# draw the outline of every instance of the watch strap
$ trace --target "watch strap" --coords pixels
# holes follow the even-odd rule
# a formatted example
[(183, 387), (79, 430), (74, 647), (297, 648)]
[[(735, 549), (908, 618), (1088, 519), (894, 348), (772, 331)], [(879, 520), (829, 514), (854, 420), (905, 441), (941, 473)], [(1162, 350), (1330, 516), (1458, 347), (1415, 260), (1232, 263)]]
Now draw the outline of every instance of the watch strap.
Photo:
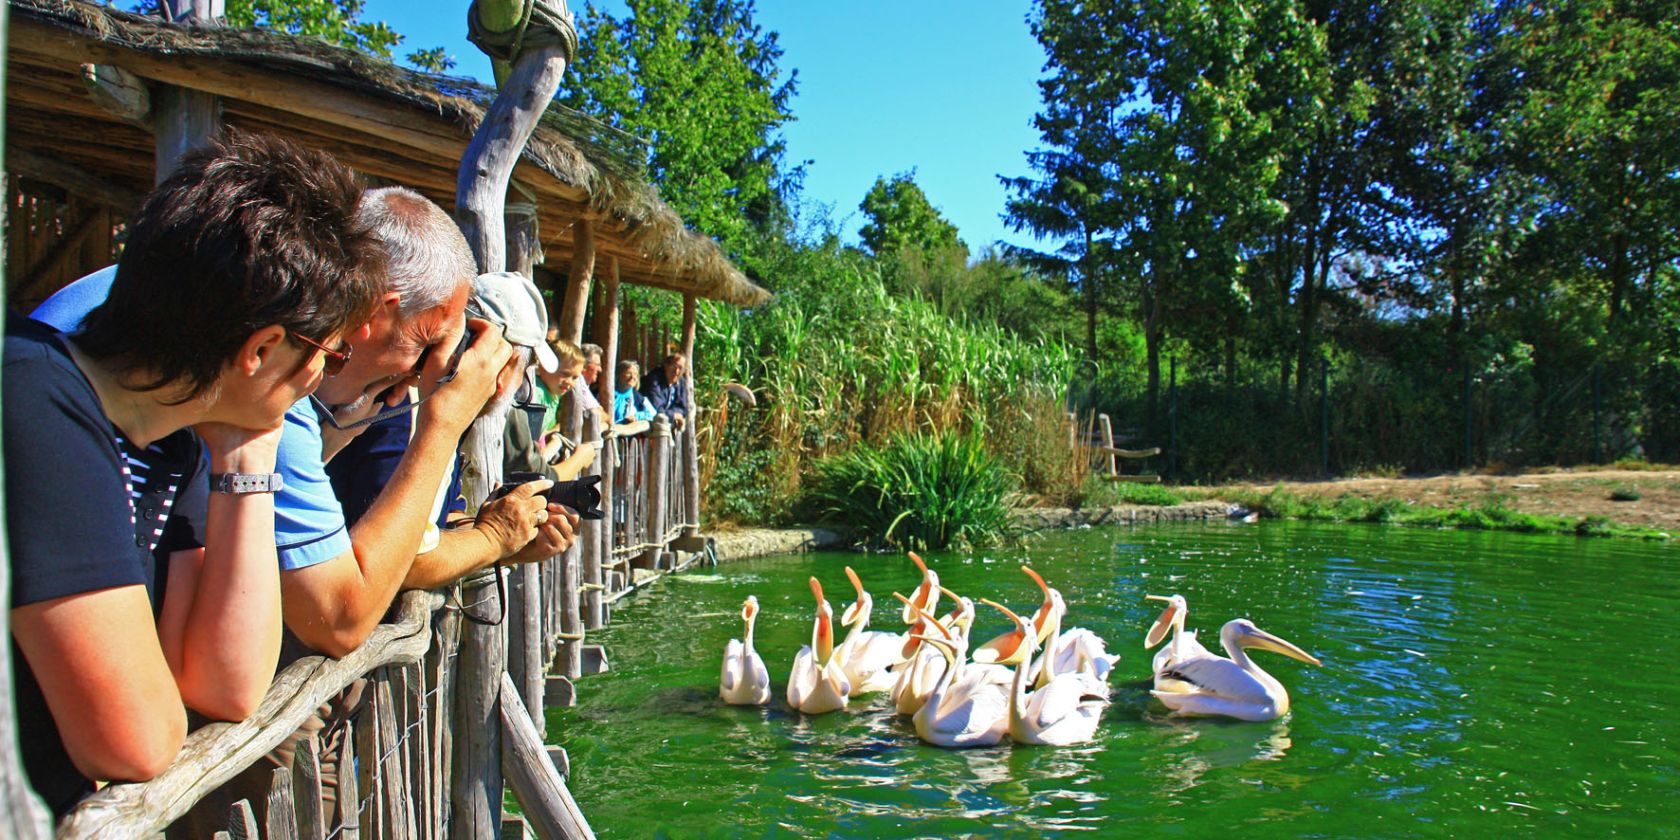
[(276, 473), (215, 473), (210, 476), (211, 489), (217, 492), (233, 494), (274, 493), (283, 487), (282, 476)]

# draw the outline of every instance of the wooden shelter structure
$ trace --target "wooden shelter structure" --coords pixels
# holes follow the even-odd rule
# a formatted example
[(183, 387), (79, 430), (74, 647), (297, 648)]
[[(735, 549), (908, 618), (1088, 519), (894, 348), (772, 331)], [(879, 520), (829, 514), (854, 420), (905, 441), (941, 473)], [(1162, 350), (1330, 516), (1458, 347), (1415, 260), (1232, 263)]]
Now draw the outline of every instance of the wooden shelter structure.
[[(549, 103), (552, 92), (511, 104), (477, 82), (421, 74), (317, 40), (217, 25), (222, 0), (168, 0), (172, 21), (131, 14), (88, 0), (7, 0), (10, 23), (5, 41), (6, 297), (23, 312), (72, 279), (111, 263), (120, 248), (123, 220), (183, 153), (224, 127), (272, 133), (333, 154), (374, 182), (407, 185), (457, 213), (483, 265), (527, 272), (546, 290), (562, 337), (581, 341), (592, 282), (599, 269), (595, 340), (607, 350), (600, 402), (611, 405), (612, 366), (621, 346), (631, 355), (660, 355), (675, 344), (692, 359), (698, 299), (750, 307), (770, 297), (732, 265), (713, 241), (690, 230), (640, 176), (646, 150), (639, 141)], [(603, 476), (605, 519), (588, 522), (566, 556), (473, 580), (455, 592), (408, 592), (363, 647), (340, 659), (307, 656), (282, 670), (256, 714), (240, 724), (212, 724), (192, 732), (175, 764), (150, 783), (107, 786), (58, 825), (60, 837), (151, 836), (292, 733), (321, 701), (359, 679), (369, 684), (340, 759), (357, 767), (335, 806), (322, 797), (317, 745), (306, 739), (293, 767), (277, 769), (267, 802), (237, 802), (228, 816), (228, 837), (489, 837), (500, 831), (503, 776), (539, 836), (587, 837), (591, 831), (563, 784), (565, 757), (540, 742), (544, 703), (572, 703), (574, 678), (605, 667), (605, 652), (584, 640), (610, 618), (610, 604), (654, 576), (705, 562), (709, 542), (701, 534), (695, 423), (678, 430), (661, 420), (614, 430), (593, 470)], [(668, 290), (684, 297), (680, 344), (654, 328), (619, 332), (621, 283)], [(563, 432), (584, 445), (600, 442), (596, 423), (576, 400), (562, 405)], [(495, 146), (510, 107), (531, 122), (502, 143), (505, 182), (491, 176), (481, 146)], [(568, 56), (516, 64), (514, 75), (557, 77)], [(16, 746), (0, 738), (0, 799), (22, 795), (6, 772)], [(488, 203), (467, 194), (488, 182), (496, 194)], [(474, 621), (504, 608), (500, 624)], [(506, 216), (482, 225), (485, 206), (501, 214)]]

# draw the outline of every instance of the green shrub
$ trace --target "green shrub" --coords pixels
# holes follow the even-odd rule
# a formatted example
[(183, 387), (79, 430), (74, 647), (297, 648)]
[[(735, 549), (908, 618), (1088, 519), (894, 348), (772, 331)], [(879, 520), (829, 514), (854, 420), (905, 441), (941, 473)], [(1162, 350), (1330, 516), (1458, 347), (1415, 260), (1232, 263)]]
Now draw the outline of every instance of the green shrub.
[(1641, 493), (1636, 489), (1629, 487), (1618, 487), (1611, 492), (1609, 496), (1610, 500), (1614, 501), (1623, 502), (1639, 501), (1642, 497)]
[(865, 442), (842, 454), (818, 460), (809, 499), (826, 521), (841, 525), (876, 546), (894, 545), (912, 549), (941, 549), (953, 543), (980, 544), (998, 539), (1005, 531), (1009, 520), (1005, 497), (1014, 481), (989, 453), (978, 435), (909, 433), (895, 437), (879, 448)]

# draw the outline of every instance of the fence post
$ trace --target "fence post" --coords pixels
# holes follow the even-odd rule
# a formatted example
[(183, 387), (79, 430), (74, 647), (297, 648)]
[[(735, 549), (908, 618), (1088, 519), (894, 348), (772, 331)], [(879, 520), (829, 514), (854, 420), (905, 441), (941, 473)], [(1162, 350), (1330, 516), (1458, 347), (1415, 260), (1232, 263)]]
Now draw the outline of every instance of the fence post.
[(663, 549), (663, 532), (668, 506), (668, 491), (669, 447), (671, 436), (671, 427), (667, 418), (661, 414), (653, 420), (648, 436), (648, 471), (644, 482), (648, 495), (646, 542), (652, 545), (641, 556), (638, 565), (645, 568), (656, 568)]
[[(582, 614), (583, 630), (601, 627), (603, 568), (602, 542), (601, 535), (610, 513), (610, 501), (603, 490), (602, 503), (603, 519), (581, 521), (578, 536), (582, 565)], [(601, 417), (594, 411), (587, 411), (584, 416), (582, 445), (594, 445), (601, 440), (600, 427)], [(612, 454), (604, 445), (590, 468), (585, 471), (585, 476), (602, 476), (605, 462), (610, 461)]]
[[(565, 676), (574, 680), (581, 675), (581, 664), (583, 627), (581, 617), (581, 545), (575, 540), (555, 561), (561, 563), (560, 630), (561, 634), (560, 661)], [(583, 441), (584, 413), (581, 401), (569, 394), (562, 403), (562, 427), (566, 436), (573, 441)]]
[(688, 363), (688, 386), (685, 410), (686, 418), (682, 431), (682, 503), (679, 507), (683, 523), (689, 526), (683, 529), (683, 536), (694, 537), (700, 530), (699, 470), (696, 437), (697, 420), (696, 411), (697, 394), (695, 389), (697, 365), (694, 355), (697, 323), (697, 297), (689, 292), (684, 298), (681, 351)]
[(1105, 446), (1110, 450), (1108, 454), (1109, 473), (1110, 477), (1118, 477), (1118, 458), (1113, 451), (1116, 447), (1110, 416), (1105, 414), (1098, 414), (1098, 421)]

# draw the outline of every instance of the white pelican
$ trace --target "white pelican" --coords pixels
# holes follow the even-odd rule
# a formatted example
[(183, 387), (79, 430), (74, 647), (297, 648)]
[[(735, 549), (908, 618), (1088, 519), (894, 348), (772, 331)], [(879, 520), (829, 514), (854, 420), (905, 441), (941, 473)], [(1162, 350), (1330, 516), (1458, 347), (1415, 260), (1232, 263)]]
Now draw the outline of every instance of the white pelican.
[(899, 664), (894, 666), (895, 682), (892, 688), (892, 698), (899, 714), (910, 715), (919, 709), (944, 663), (944, 659), (936, 652), (923, 647), (916, 635), (928, 631), (924, 621), (917, 613), (917, 609), (932, 612), (936, 607), (940, 593), (939, 578), (915, 552), (908, 552), (909, 556), (922, 571), (923, 577), (910, 599), (894, 593), (904, 604), (901, 615), (904, 623), (910, 626), (901, 651)]
[[(950, 631), (949, 636), (954, 642), (959, 642), (965, 652), (969, 649), (976, 615), (973, 601), (941, 586), (940, 591), (956, 604), (953, 610), (940, 624)], [(1013, 674), (1003, 661), (994, 658), (984, 662), (976, 658), (971, 662), (959, 662), (959, 673), (955, 678), (959, 684), (969, 681), (992, 683), (1000, 687), (1008, 687)]]
[(1146, 599), (1169, 602), (1167, 606), (1147, 633), (1144, 645), (1147, 649), (1160, 643), (1170, 628), (1172, 635), (1172, 641), (1156, 653), (1152, 660), (1153, 686), (1155, 690), (1180, 692), (1192, 690), (1191, 686), (1163, 676), (1175, 664), (1188, 658), (1208, 654), (1207, 650), (1198, 640), (1194, 631), (1184, 631), (1184, 624), (1187, 618), (1187, 602), (1180, 594), (1168, 596), (1146, 595)]
[(905, 639), (899, 634), (867, 630), (872, 611), (873, 601), (853, 569), (849, 566), (844, 569), (857, 592), (857, 600), (842, 613), (841, 624), (850, 628), (846, 638), (836, 651), (835, 656), (852, 687), (853, 695), (891, 690), (898, 677), (888, 670), (901, 660), (901, 653)]
[(1016, 666), (1009, 694), (1008, 729), (1011, 738), (1018, 743), (1060, 746), (1089, 741), (1093, 737), (1108, 697), (1107, 685), (1089, 674), (1063, 673), (1053, 675), (1044, 686), (1028, 693), (1033, 655), (1037, 646), (1037, 631), (1029, 622), (998, 603), (985, 600), (987, 604), (1003, 612), (1016, 623), (1022, 639), (1019, 650), (1010, 657)]
[[(1022, 567), (1024, 572), (1036, 582), (1044, 594), (1044, 605), (1039, 609), (1049, 617), (1049, 624), (1057, 629), (1050, 633), (1047, 627), (1039, 633), (1045, 647), (1035, 684), (1040, 688), (1047, 684), (1050, 673), (1088, 672), (1102, 681), (1107, 679), (1119, 657), (1106, 652), (1105, 642), (1090, 630), (1083, 628), (1061, 630), (1061, 622), (1067, 613), (1067, 605), (1059, 590), (1049, 587), (1042, 577), (1028, 567)], [(1046, 671), (1047, 665), (1053, 665), (1053, 671)]]
[(756, 596), (749, 596), (743, 604), (742, 617), (745, 623), (744, 640), (731, 639), (728, 643), (722, 666), (720, 685), (720, 697), (728, 705), (763, 705), (771, 700), (770, 680), (765, 665), (753, 646), (754, 626), (759, 607)]
[[(1013, 662), (1015, 653), (1021, 644), (1024, 632), (1018, 628), (1012, 629), (990, 640), (974, 650), (972, 658), (975, 663), (994, 663)], [(1024, 572), (1033, 577), (1045, 591), (1046, 596), (1031, 621), (1037, 643), (1042, 646), (1048, 637), (1050, 612), (1053, 607), (1053, 601), (1048, 595), (1048, 589), (1039, 577), (1027, 567), (1022, 567)]]
[(811, 577), (810, 585), (818, 605), (814, 622), (811, 645), (802, 647), (796, 656), (789, 679), (787, 698), (789, 705), (805, 714), (821, 714), (843, 709), (849, 700), (850, 685), (834, 655), (834, 638), (831, 607), (824, 598), (821, 586), (816, 577)]
[[(954, 641), (954, 636), (946, 626), (899, 593), (893, 592), (894, 597), (907, 605), (915, 621), (910, 634), (909, 644), (915, 645), (911, 658), (901, 664), (892, 693), (895, 708), (900, 715), (913, 715), (922, 708), (936, 683), (949, 667), (949, 660), (937, 650), (923, 644), (918, 634), (936, 632), (945, 639)], [(937, 587), (934, 592), (937, 598)]]
[(967, 656), (966, 646), (958, 640), (924, 635), (923, 640), (945, 657), (947, 665), (924, 704), (912, 717), (919, 738), (927, 742), (942, 747), (975, 747), (996, 745), (1006, 737), (1008, 725), (1008, 697), (1001, 687), (993, 684), (960, 681), (960, 665)]
[(1280, 717), (1289, 711), (1289, 696), (1281, 683), (1263, 670), (1247, 656), (1247, 647), (1269, 650), (1318, 666), (1320, 661), (1291, 643), (1259, 629), (1247, 619), (1235, 619), (1222, 626), (1220, 638), (1229, 658), (1207, 653), (1178, 662), (1163, 676), (1189, 685), (1189, 690), (1181, 692), (1155, 690), (1150, 693), (1171, 709), (1174, 716), (1223, 716), (1248, 721), (1267, 721)]

